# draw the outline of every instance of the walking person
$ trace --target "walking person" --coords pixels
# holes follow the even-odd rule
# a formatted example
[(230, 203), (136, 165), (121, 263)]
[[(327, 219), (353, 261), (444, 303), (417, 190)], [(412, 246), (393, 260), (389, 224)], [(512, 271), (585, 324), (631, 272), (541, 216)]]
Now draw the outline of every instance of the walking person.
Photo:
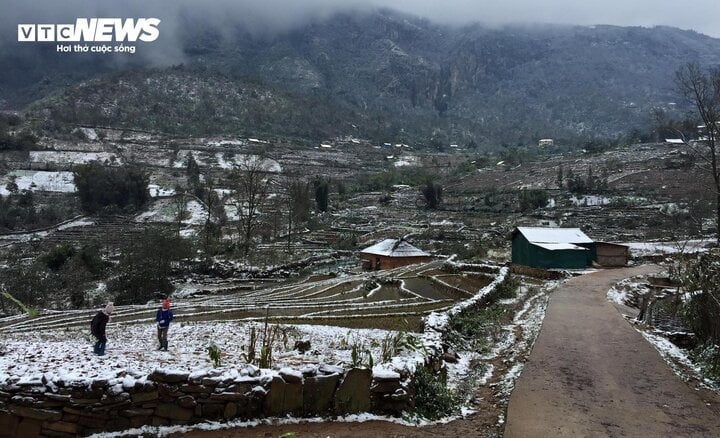
[(91, 322), (91, 334), (96, 338), (96, 342), (94, 345), (94, 353), (100, 356), (104, 355), (107, 341), (106, 334), (106, 326), (114, 309), (113, 303), (109, 302), (104, 309), (98, 312), (93, 318)]
[(173, 314), (170, 308), (170, 302), (167, 298), (162, 301), (162, 307), (157, 311), (156, 315), (156, 319), (158, 326), (158, 334), (159, 346), (158, 350), (163, 350), (167, 351), (168, 345), (167, 335), (170, 323), (173, 319)]

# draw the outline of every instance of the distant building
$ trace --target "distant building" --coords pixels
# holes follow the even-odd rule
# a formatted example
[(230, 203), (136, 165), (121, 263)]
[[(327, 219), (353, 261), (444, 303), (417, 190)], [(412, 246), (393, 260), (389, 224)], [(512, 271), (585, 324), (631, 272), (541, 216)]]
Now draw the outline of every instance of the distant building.
[(591, 266), (596, 256), (596, 250), (595, 243), (578, 228), (553, 228), (531, 227), (518, 227), (511, 233), (512, 247), (512, 263), (532, 267), (548, 269), (581, 269)]
[(413, 264), (426, 262), (430, 260), (430, 255), (412, 245), (404, 239), (385, 239), (361, 251), (361, 257), (363, 260), (363, 268), (370, 270), (388, 269)]
[(538, 143), (539, 146), (552, 146), (554, 145), (554, 141), (555, 140), (547, 138), (549, 139), (540, 139)]
[(606, 267), (615, 267), (627, 265), (629, 254), (629, 246), (604, 242), (596, 242), (596, 262), (600, 265)]
[(685, 144), (684, 140), (677, 138), (666, 138), (665, 141), (665, 143), (672, 144)]

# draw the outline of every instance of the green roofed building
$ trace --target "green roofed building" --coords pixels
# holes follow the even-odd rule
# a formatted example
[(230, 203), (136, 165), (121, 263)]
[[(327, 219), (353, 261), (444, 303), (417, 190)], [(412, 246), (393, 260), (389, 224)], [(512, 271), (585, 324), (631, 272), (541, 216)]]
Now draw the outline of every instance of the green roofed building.
[(591, 266), (596, 257), (596, 247), (594, 242), (578, 228), (552, 228), (530, 227), (516, 227), (511, 236), (512, 242), (512, 263), (538, 268), (549, 269), (581, 269)]

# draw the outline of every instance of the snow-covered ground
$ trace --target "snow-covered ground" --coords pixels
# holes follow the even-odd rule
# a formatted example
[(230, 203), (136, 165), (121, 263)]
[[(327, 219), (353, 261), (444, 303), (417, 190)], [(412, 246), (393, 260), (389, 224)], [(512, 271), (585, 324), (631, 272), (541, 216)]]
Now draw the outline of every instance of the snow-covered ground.
[[(255, 327), (258, 336), (257, 355), (261, 346), (263, 327), (261, 323), (227, 322), (174, 322), (169, 333), (169, 352), (157, 351), (156, 329), (152, 312), (148, 312), (148, 324), (110, 324), (107, 331), (108, 343), (105, 357), (95, 356), (92, 351), (93, 341), (87, 329), (72, 328), (16, 333), (5, 338), (5, 354), (0, 357), (0, 384), (18, 379), (45, 378), (49, 381), (87, 381), (98, 378), (115, 378), (120, 374), (126, 374), (139, 378), (157, 369), (203, 370), (213, 368), (206, 349), (213, 343), (221, 350), (222, 364), (220, 370), (230, 372), (245, 365), (251, 328)], [(328, 364), (352, 367), (351, 353), (353, 345), (370, 350), (376, 362), (380, 361), (380, 341), (391, 332), (374, 329), (351, 329), (329, 326), (294, 325), (279, 326), (273, 347), (274, 371), (287, 366), (297, 370), (308, 364)], [(304, 355), (293, 350), (294, 342), (299, 340), (310, 341), (312, 347)], [(384, 369), (378, 366), (378, 373)]]
[(46, 171), (14, 170), (0, 180), (0, 195), (6, 196), (10, 193), (6, 187), (14, 175), (18, 190), (42, 191), (71, 193), (75, 191), (73, 172), (63, 171), (56, 171), (58, 172)]
[(29, 154), (30, 161), (43, 163), (48, 162), (67, 164), (82, 164), (97, 161), (107, 164), (113, 164), (118, 165), (122, 164), (122, 160), (115, 154), (107, 152), (89, 152), (67, 151), (31, 151)]
[[(157, 199), (146, 212), (142, 213), (134, 218), (138, 222), (157, 222), (172, 223), (176, 221), (177, 210), (172, 200), (166, 199)], [(190, 199), (185, 207), (186, 215), (182, 222), (184, 225), (199, 225), (204, 224), (207, 218), (207, 212), (204, 207), (196, 199)]]
[(635, 257), (665, 255), (681, 253), (692, 253), (703, 252), (707, 250), (706, 246), (712, 242), (711, 240), (700, 239), (694, 240), (668, 242), (630, 242), (622, 243), (630, 248), (631, 255)]
[[(633, 324), (634, 328), (655, 348), (676, 374), (685, 380), (692, 378), (714, 391), (719, 391), (718, 382), (714, 382), (704, 377), (701, 368), (690, 359), (690, 352), (674, 344), (666, 337), (667, 333), (643, 325)], [(622, 306), (631, 306), (634, 299), (639, 295), (647, 292), (647, 287), (643, 285), (646, 280), (644, 275), (623, 280), (612, 287), (607, 293), (607, 300)]]

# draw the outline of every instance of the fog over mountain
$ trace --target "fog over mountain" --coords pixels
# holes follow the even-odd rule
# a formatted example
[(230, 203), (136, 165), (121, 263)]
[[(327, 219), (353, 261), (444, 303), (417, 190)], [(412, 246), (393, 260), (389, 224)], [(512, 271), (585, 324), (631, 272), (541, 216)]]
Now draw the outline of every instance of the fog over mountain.
[[(681, 9), (667, 1), (656, 2), (644, 12), (637, 1), (630, 6), (618, 1), (580, 8), (564, 2), (547, 2), (541, 7), (514, 0), (499, 7), (455, 0), (441, 8), (432, 2), (391, 2), (400, 11), (385, 8), (390, 2), (308, 0), (303, 2), (222, 0), (203, 4), (188, 0), (105, 2), (78, 0), (22, 3), (14, 0), (8, 14), (1, 17), (3, 42), (0, 49), (0, 108), (40, 110), (57, 115), (65, 123), (97, 123), (202, 134), (218, 132), (273, 133), (314, 139), (348, 133), (353, 125), (356, 134), (375, 139), (481, 143), (532, 142), (537, 137), (615, 137), (646, 126), (654, 109), (660, 108), (677, 117), (685, 117), (687, 108), (674, 90), (673, 73), (686, 62), (698, 62), (705, 66), (720, 65), (720, 40), (696, 32), (657, 25), (674, 21), (679, 26), (701, 29), (701, 17), (718, 8), (715, 2), (698, 1)], [(102, 55), (56, 53), (55, 43), (17, 43), (17, 23), (71, 23), (78, 17), (160, 17), (160, 37), (151, 43), (137, 43), (137, 54)], [(130, 108), (101, 117), (98, 107), (121, 101)], [(148, 81), (168, 85), (160, 94), (144, 88)], [(550, 24), (610, 22), (634, 26)], [(247, 114), (250, 107), (259, 113), (233, 121), (233, 114)], [(302, 111), (326, 115), (307, 120)], [(226, 90), (237, 98), (222, 101)], [(695, 17), (691, 12), (701, 9), (706, 13)]]

